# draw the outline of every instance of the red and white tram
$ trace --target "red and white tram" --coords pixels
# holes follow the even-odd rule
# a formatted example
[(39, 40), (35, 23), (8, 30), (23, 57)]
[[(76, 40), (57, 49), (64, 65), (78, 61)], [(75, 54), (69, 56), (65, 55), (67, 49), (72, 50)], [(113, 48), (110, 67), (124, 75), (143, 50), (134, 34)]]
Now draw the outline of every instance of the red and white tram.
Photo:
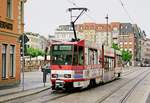
[(96, 44), (88, 41), (82, 40), (81, 41), (69, 42), (60, 42), (54, 43), (52, 44), (50, 49), (51, 51), (51, 67), (50, 65), (51, 71), (51, 75), (52, 89), (61, 89), (76, 88), (80, 87), (81, 88), (85, 88), (91, 85), (99, 84), (101, 82), (107, 82), (112, 80), (119, 76), (120, 76), (121, 70), (121, 66), (118, 61), (120, 61), (121, 54), (117, 51), (117, 52), (113, 49), (108, 48), (101, 45)]

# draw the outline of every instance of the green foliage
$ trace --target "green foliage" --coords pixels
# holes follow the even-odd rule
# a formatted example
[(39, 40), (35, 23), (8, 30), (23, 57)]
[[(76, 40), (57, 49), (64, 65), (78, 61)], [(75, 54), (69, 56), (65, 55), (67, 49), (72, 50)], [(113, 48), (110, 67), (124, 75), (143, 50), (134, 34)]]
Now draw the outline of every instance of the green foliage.
[(123, 50), (122, 53), (122, 60), (126, 62), (128, 62), (132, 59), (132, 55), (130, 51), (126, 50), (128, 51)]
[[(128, 49), (127, 51), (123, 50), (122, 51), (122, 60), (127, 63), (128, 62), (132, 59), (132, 54)], [(113, 48), (116, 50), (120, 50), (120, 48), (118, 44), (113, 43), (112, 45), (112, 49)]]
[(120, 50), (120, 48), (118, 44), (113, 43), (112, 45), (112, 49), (113, 48), (116, 50)]
[(33, 48), (29, 47), (31, 48), (27, 48), (27, 55), (31, 57), (44, 56), (45, 53), (41, 50)]

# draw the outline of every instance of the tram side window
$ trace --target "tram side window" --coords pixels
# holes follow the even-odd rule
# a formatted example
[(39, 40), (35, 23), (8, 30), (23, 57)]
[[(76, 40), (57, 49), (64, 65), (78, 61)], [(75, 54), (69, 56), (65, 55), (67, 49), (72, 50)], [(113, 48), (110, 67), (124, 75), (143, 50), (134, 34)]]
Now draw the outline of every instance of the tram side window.
[(117, 55), (117, 67), (121, 67), (122, 65), (122, 59), (120, 55)]
[(116, 61), (116, 66), (119, 67), (119, 61), (120, 63), (119, 59), (119, 56), (117, 54)]
[(109, 58), (110, 60), (110, 70), (113, 70), (114, 66), (114, 59), (113, 58)]
[(98, 64), (98, 55), (97, 50), (94, 50), (94, 64)]
[(83, 65), (84, 63), (84, 55), (83, 57), (84, 52), (84, 48), (80, 46), (79, 47), (78, 51), (79, 49), (78, 61), (79, 59), (79, 65)]
[(77, 65), (78, 63), (78, 55), (77, 46), (74, 46), (74, 50), (73, 61), (73, 65)]
[(88, 56), (89, 58), (88, 63), (89, 65), (94, 64), (94, 54), (92, 49), (89, 49), (88, 52)]
[(88, 58), (88, 64), (98, 64), (98, 54), (97, 50), (91, 49), (89, 49), (88, 52), (88, 56), (89, 60)]
[(105, 71), (109, 71), (109, 59), (110, 58), (106, 57), (104, 59), (104, 65)]

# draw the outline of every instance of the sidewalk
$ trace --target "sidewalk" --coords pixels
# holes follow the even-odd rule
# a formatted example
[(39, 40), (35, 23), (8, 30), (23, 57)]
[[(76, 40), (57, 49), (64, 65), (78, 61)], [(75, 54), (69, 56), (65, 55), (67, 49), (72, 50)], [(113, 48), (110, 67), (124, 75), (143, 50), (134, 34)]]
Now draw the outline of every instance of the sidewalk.
[[(51, 88), (51, 84), (49, 78), (50, 78), (48, 74), (47, 77), (47, 83), (46, 81), (45, 86), (44, 88), (43, 77), (43, 73), (41, 71), (38, 71), (34, 72), (25, 72), (24, 75), (24, 91), (23, 88), (23, 83), (20, 84), (19, 86), (5, 89), (0, 90), (0, 102), (6, 101), (11, 99), (25, 96), (37, 93), (41, 91), (46, 90)], [(22, 82), (22, 77), (21, 76), (21, 80)]]

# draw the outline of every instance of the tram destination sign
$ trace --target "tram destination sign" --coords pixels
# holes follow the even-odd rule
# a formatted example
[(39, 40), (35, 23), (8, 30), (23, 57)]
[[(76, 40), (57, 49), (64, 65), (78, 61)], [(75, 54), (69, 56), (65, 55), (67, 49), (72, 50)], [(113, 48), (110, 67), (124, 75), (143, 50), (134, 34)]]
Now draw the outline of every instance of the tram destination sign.
[(0, 21), (0, 29), (4, 29), (13, 30), (13, 25), (11, 23), (3, 22), (5, 21)]
[(70, 45), (56, 45), (52, 48), (54, 48), (54, 50), (66, 51), (70, 50), (68, 51), (72, 50), (72, 46)]
[(59, 49), (62, 50), (71, 50), (72, 48), (72, 46), (68, 45), (60, 45)]

